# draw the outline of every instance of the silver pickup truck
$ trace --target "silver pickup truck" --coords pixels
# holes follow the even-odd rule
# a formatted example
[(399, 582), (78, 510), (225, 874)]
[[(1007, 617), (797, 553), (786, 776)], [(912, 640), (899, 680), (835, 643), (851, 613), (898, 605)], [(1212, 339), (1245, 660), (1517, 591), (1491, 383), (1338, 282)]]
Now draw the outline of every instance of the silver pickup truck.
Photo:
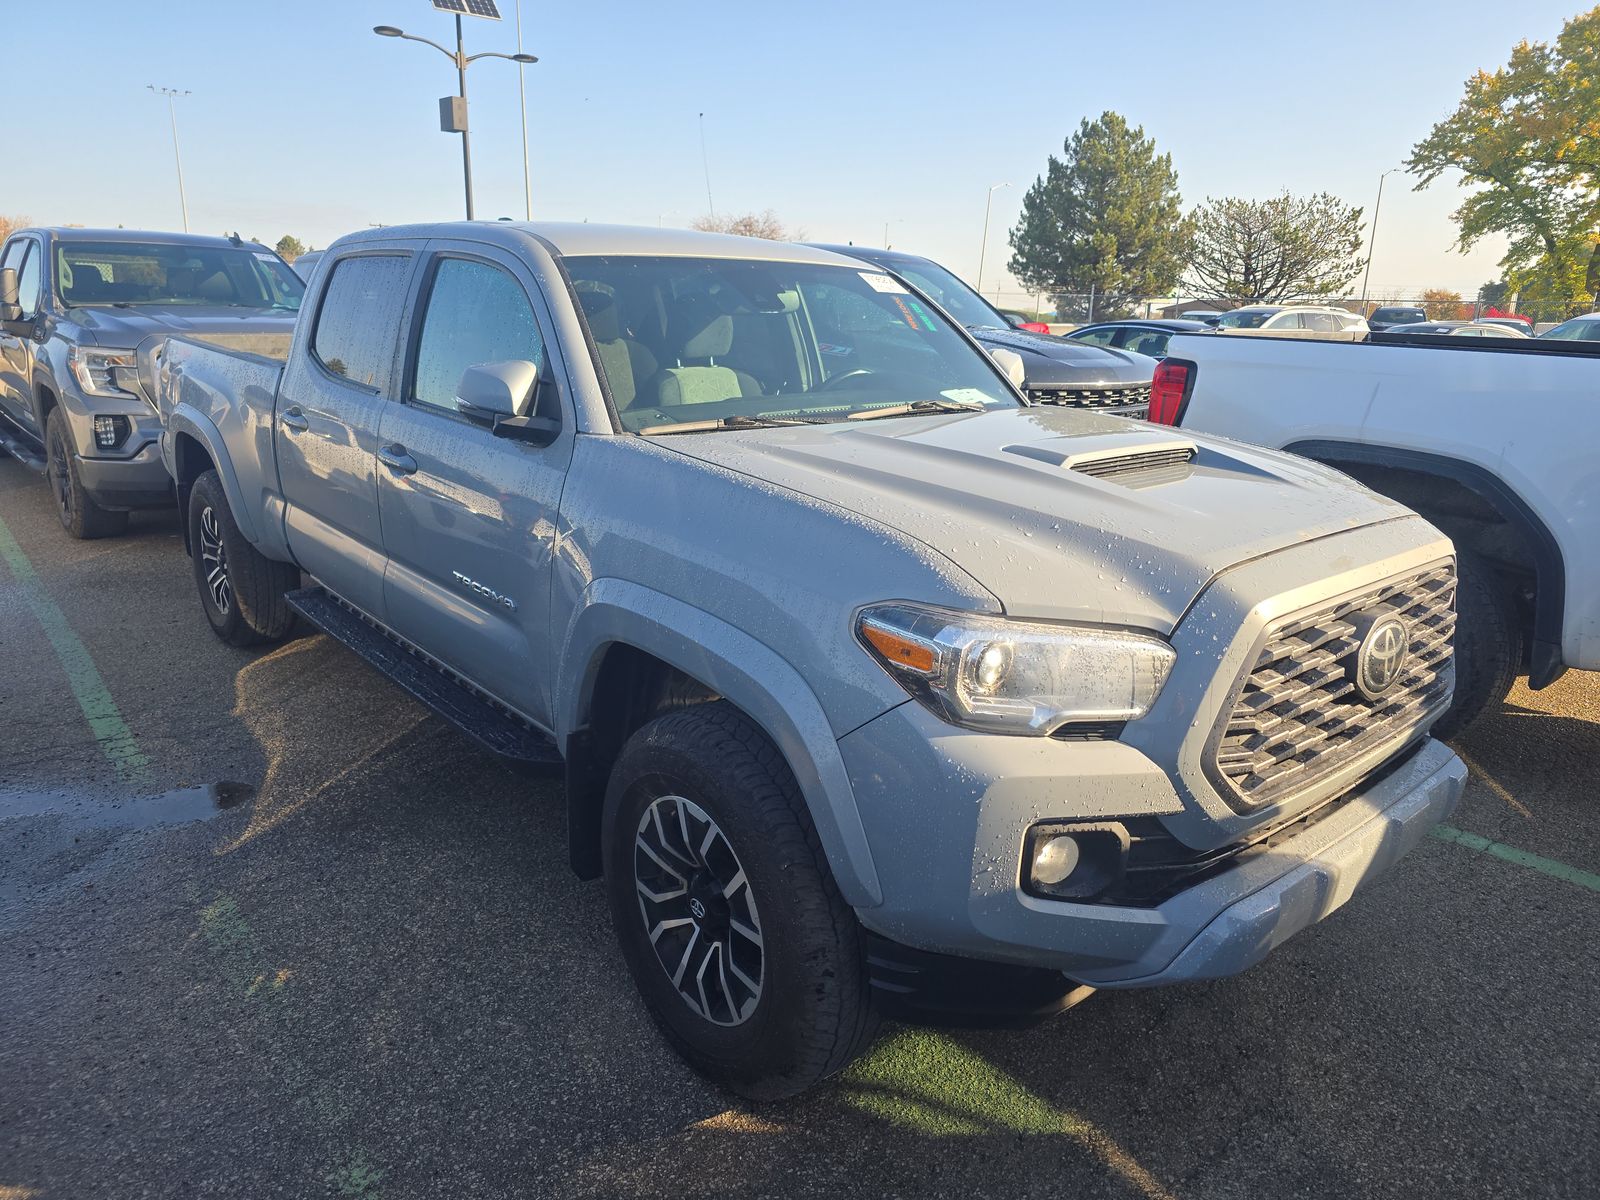
[(1465, 780), (1460, 760), (1426, 733), (1451, 696), (1454, 563), (1450, 542), (1410, 511), (1306, 460), (1125, 420), (1026, 404), (1001, 364), (925, 296), (868, 264), (809, 247), (688, 233), (575, 225), (450, 224), (363, 231), (329, 248), (282, 360), (174, 339), (160, 357), (157, 394), (203, 610), (219, 636), (236, 645), (288, 636), (299, 613), (504, 756), (565, 771), (571, 863), (586, 878), (604, 875), (623, 955), (657, 1025), (695, 1068), (753, 1098), (789, 1095), (838, 1070), (870, 1040), (878, 1014), (939, 1011), (1012, 1019), (1062, 1009), (1097, 988), (1143, 987), (1234, 974), (1341, 905), (1453, 809)]

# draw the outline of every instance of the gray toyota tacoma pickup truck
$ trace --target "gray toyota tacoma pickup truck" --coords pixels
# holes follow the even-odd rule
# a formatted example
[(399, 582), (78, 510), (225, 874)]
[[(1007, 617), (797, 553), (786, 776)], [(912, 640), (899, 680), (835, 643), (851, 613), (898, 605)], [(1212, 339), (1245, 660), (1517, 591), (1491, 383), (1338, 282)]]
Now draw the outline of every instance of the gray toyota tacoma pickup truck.
[(0, 254), (0, 447), (46, 475), (63, 527), (76, 538), (112, 537), (127, 528), (129, 510), (170, 505), (173, 492), (157, 448), (160, 426), (150, 399), (150, 375), (139, 370), (139, 352), (152, 350), (174, 332), (247, 347), (290, 331), (304, 286), (277, 254), (262, 245), (224, 237), (70, 228), (26, 228), (11, 235)]
[(163, 454), (183, 502), (200, 603), (217, 634), (236, 646), (288, 636), (299, 613), (505, 756), (565, 772), (571, 863), (585, 877), (604, 877), (624, 958), (657, 1025), (695, 1068), (753, 1098), (788, 1095), (838, 1070), (868, 1042), (881, 1012), (1014, 1018), (1062, 1009), (1096, 988), (1135, 988), (1231, 975), (1340, 906), (1452, 810), (1465, 780), (1460, 760), (1426, 731), (1451, 698), (1454, 567), (1450, 542), (1405, 508), (1297, 457), (1095, 414), (1027, 405), (1000, 364), (926, 298), (873, 266), (813, 248), (692, 233), (579, 225), (455, 223), (362, 232), (336, 242), (318, 268), (285, 361), (173, 339), (158, 365)]

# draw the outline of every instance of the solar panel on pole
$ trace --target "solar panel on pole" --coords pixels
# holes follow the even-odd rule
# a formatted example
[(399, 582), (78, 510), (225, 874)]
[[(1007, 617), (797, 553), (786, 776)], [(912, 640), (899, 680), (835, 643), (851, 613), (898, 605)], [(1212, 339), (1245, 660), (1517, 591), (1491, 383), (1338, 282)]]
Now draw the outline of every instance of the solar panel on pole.
[(494, 0), (432, 0), (433, 7), (439, 10), (497, 20), (501, 19), (501, 15)]

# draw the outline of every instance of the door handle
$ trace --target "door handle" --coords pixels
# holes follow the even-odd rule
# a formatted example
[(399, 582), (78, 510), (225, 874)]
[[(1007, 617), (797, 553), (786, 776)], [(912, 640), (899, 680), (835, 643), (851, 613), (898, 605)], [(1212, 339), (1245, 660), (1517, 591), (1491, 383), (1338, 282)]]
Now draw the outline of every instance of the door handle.
[(409, 475), (416, 473), (418, 465), (415, 459), (407, 453), (403, 445), (396, 444), (378, 448), (377, 459), (396, 474)]
[(279, 421), (285, 428), (295, 432), (301, 432), (309, 429), (309, 422), (299, 405), (294, 405), (285, 410), (279, 417)]

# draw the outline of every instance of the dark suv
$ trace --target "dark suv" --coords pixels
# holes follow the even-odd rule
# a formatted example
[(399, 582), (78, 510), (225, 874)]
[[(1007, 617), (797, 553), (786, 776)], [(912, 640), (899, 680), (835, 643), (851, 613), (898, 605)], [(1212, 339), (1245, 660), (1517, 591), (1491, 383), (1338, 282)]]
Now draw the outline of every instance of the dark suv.
[(129, 510), (170, 504), (173, 492), (159, 453), (160, 423), (150, 403), (152, 358), (147, 352), (175, 332), (260, 350), (274, 338), (288, 338), (305, 284), (273, 250), (237, 238), (66, 228), (28, 228), (13, 234), (0, 254), (0, 447), (47, 475), (63, 526), (76, 538), (112, 537), (126, 529)]
[(1368, 325), (1372, 331), (1382, 332), (1395, 326), (1429, 321), (1425, 308), (1418, 306), (1383, 306), (1376, 309), (1368, 319)]

